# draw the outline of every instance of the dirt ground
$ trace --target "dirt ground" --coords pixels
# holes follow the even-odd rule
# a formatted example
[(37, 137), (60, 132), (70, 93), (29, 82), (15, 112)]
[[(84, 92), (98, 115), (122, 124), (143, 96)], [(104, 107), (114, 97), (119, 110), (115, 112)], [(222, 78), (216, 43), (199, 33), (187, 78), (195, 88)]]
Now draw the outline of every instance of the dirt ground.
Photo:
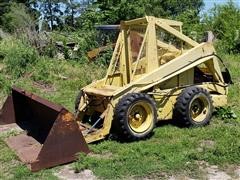
[(77, 173), (75, 173), (73, 169), (68, 165), (66, 165), (62, 167), (60, 171), (55, 173), (54, 175), (58, 177), (61, 180), (96, 180), (97, 178), (93, 173), (91, 170), (87, 170), (87, 169), (81, 172)]
[[(206, 162), (199, 162), (199, 171), (201, 171), (202, 177), (201, 179), (208, 180), (240, 180), (240, 166), (234, 167), (230, 167), (223, 171), (218, 166), (210, 165)], [(75, 173), (72, 167), (68, 164), (69, 165), (63, 165), (60, 170), (59, 170), (53, 174), (61, 180), (94, 180), (98, 179), (91, 170), (86, 169), (78, 173)], [(15, 124), (11, 124), (9, 125), (0, 125), (0, 134), (2, 134), (6, 133), (10, 131), (21, 131), (21, 129)], [(166, 174), (165, 173), (164, 178), (164, 179), (173, 180), (192, 180), (194, 179), (184, 175), (174, 175), (170, 176)], [(210, 146), (215, 143), (213, 142), (202, 142), (201, 146), (208, 145), (206, 146)], [(155, 175), (154, 177), (140, 178), (141, 179), (148, 180), (157, 178)], [(129, 179), (139, 179), (139, 177), (137, 178), (132, 178)]]

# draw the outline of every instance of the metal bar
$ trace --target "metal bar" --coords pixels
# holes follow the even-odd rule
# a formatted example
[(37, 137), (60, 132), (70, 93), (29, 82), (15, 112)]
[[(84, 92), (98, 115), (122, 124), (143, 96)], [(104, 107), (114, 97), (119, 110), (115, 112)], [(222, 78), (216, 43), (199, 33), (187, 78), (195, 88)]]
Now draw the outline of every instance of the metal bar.
[(159, 19), (157, 22), (156, 20), (156, 25), (158, 25), (158, 26), (171, 34), (172, 34), (188, 44), (194, 47), (200, 44), (196, 42), (190, 38), (178, 31), (170, 26), (166, 23), (165, 22), (161, 22)]
[(140, 58), (143, 50), (143, 48), (145, 44), (146, 39), (148, 32), (148, 27), (147, 27), (143, 41), (138, 55), (135, 67), (134, 68), (134, 72), (133, 70), (131, 81), (132, 81), (136, 72), (137, 67), (139, 63)]
[(99, 120), (102, 120), (101, 116), (93, 125), (86, 133), (87, 134), (89, 134), (92, 130), (93, 129), (94, 129), (96, 125), (101, 121)]

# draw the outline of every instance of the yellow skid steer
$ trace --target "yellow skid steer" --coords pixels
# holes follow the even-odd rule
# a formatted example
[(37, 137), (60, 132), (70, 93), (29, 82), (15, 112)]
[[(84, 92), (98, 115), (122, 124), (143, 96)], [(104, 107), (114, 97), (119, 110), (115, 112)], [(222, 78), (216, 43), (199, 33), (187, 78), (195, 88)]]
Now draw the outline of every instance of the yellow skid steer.
[(75, 160), (78, 152), (90, 153), (87, 143), (94, 142), (105, 138), (110, 134), (114, 134), (125, 140), (141, 140), (151, 135), (157, 121), (173, 119), (181, 125), (197, 127), (207, 125), (211, 120), (213, 108), (226, 105), (227, 101), (228, 86), (231, 82), (230, 74), (217, 55), (211, 42), (198, 43), (182, 33), (182, 22), (148, 16), (143, 18), (121, 22), (119, 35), (106, 76), (102, 79), (92, 83), (82, 89), (76, 99), (75, 106), (75, 114), (71, 113), (63, 107), (50, 102), (18, 88), (13, 88), (11, 94), (7, 99), (0, 113), (0, 123), (16, 123), (25, 131), (19, 135), (6, 139), (7, 144), (16, 151), (21, 160), (27, 164), (34, 171)]

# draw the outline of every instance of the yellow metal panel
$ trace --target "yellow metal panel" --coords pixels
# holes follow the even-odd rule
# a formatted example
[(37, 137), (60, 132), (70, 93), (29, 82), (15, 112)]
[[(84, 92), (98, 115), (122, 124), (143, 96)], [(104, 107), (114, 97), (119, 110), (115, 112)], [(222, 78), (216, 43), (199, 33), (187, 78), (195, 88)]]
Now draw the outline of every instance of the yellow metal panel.
[(200, 85), (198, 85), (198, 86), (208, 89), (208, 91), (213, 92), (219, 93), (221, 95), (227, 95), (228, 91), (228, 88), (225, 84), (221, 83), (204, 83)]
[(214, 107), (221, 107), (227, 105), (227, 95), (218, 95), (215, 94), (211, 95), (212, 97)]
[[(158, 108), (157, 114), (158, 112), (158, 120), (167, 120), (172, 119), (173, 112), (174, 106), (174, 105), (176, 102), (176, 100), (177, 96), (161, 96), (157, 97), (153, 97), (156, 99)], [(161, 101), (158, 101), (159, 100)]]
[(147, 59), (148, 63), (147, 72), (149, 72), (153, 71), (153, 70), (158, 68), (158, 64), (157, 51), (156, 34), (156, 31), (154, 18), (149, 17), (151, 18), (151, 21), (149, 22), (147, 42)]
[(160, 84), (159, 86), (162, 90), (167, 89), (173, 88), (178, 86), (179, 78), (180, 77), (176, 76), (171, 78), (167, 81), (165, 81), (161, 83)]
[(124, 53), (125, 58), (123, 59), (125, 59), (125, 63), (124, 66), (126, 67), (122, 67), (126, 70), (125, 71), (124, 77), (126, 77), (126, 82), (125, 80), (124, 84), (128, 84), (130, 81), (130, 67), (131, 69), (130, 65), (129, 50), (128, 35), (127, 29), (123, 29), (123, 34), (124, 50), (125, 50)]
[(179, 27), (183, 25), (183, 23), (179, 21), (169, 20), (168, 19), (156, 18), (158, 21), (164, 22), (170, 26), (178, 26), (176, 27), (180, 26)]
[(123, 24), (127, 26), (132, 25), (144, 23), (147, 23), (147, 19), (145, 16), (144, 18), (140, 18), (132, 20), (126, 21), (122, 21), (121, 24)]
[(182, 90), (182, 88), (174, 88), (170, 89), (162, 90), (158, 88), (153, 90), (153, 96), (157, 104), (158, 114), (158, 120), (167, 120), (172, 119), (173, 112), (174, 106), (176, 102), (177, 97), (178, 97)]
[(179, 73), (179, 77), (178, 75), (179, 79), (178, 86), (182, 86), (195, 84), (194, 83), (194, 69), (192, 68), (188, 70), (180, 74)]
[(103, 139), (109, 134), (112, 123), (113, 115), (113, 107), (111, 103), (109, 103), (109, 104), (106, 111), (106, 116), (104, 117), (104, 121), (103, 128), (102, 128), (96, 132), (92, 133), (89, 134), (84, 137), (87, 143), (89, 143), (97, 141)]

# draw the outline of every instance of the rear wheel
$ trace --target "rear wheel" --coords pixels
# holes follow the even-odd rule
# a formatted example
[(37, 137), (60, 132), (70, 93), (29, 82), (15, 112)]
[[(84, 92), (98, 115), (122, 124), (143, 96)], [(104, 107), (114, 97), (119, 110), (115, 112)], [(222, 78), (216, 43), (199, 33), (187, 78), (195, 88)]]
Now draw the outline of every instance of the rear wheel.
[(157, 115), (156, 106), (154, 101), (149, 95), (141, 93), (130, 93), (125, 96), (119, 100), (118, 104), (116, 106), (114, 114), (114, 131), (117, 131), (117, 134), (122, 137), (126, 139), (133, 140), (137, 140), (146, 138), (152, 131), (154, 129), (157, 117)]
[(212, 100), (209, 92), (205, 89), (198, 87), (194, 86), (192, 87), (186, 88), (180, 95), (177, 99), (174, 110), (174, 119), (180, 123), (187, 126), (203, 126), (209, 123), (211, 119), (212, 115), (213, 107)]

